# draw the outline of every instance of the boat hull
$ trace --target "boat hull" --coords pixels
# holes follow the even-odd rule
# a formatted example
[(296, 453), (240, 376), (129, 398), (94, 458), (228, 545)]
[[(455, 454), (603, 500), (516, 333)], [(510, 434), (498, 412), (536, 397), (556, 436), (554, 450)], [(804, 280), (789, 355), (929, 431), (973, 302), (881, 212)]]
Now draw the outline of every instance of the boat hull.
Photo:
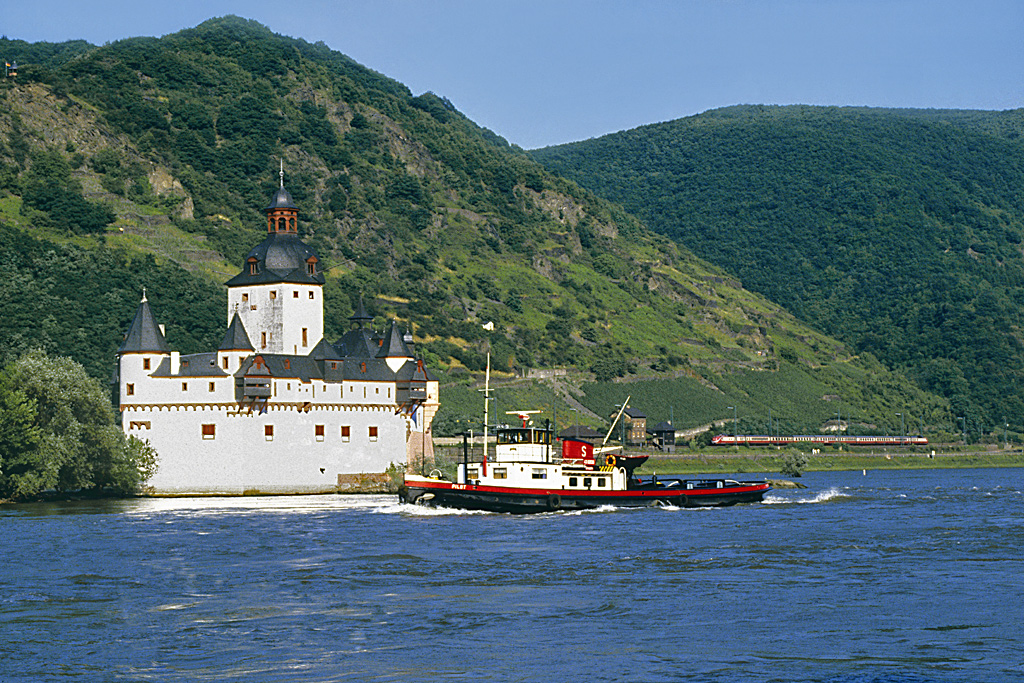
[(760, 502), (771, 486), (763, 482), (736, 482), (736, 486), (702, 486), (688, 489), (686, 480), (672, 480), (668, 483), (644, 484), (622, 491), (588, 491), (556, 489), (517, 489), (489, 486), (453, 484), (445, 481), (407, 481), (399, 493), (401, 501), (409, 503), (471, 510), (523, 514), (568, 510), (587, 510), (604, 506), (621, 507), (648, 507), (665, 506), (688, 507), (713, 507)]

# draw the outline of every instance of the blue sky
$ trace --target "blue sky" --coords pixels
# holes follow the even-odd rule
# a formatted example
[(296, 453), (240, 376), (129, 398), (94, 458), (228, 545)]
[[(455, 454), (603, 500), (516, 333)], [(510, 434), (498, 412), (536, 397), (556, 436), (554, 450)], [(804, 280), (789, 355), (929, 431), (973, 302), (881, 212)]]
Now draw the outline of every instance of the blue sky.
[(8, 0), (0, 10), (0, 34), (33, 42), (84, 39), (99, 44), (133, 36), (159, 36), (197, 25), (208, 18), (234, 14), (258, 21), (277, 33), (323, 43), (406, 85), (416, 94), (429, 90), (450, 99), (467, 116), (526, 149), (572, 141), (735, 104), (803, 104), (954, 108), (997, 110), (1024, 107), (1024, 0), (682, 0), (670, 1), (535, 0), (492, 2), (481, 0), (247, 0), (179, 0), (175, 2), (50, 0)]

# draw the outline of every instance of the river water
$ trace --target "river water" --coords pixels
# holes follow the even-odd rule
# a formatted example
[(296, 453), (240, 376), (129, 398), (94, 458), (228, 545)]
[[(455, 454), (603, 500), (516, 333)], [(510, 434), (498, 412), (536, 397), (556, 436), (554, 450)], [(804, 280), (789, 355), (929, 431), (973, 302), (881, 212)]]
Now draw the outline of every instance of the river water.
[(524, 516), (444, 511), (401, 505), (392, 497), (337, 496), (199, 499), (156, 499), (0, 506), (0, 682), (14, 681), (781, 681), (896, 682), (1024, 680), (1024, 478), (1022, 470), (820, 472), (805, 475), (806, 490), (772, 491), (763, 504), (714, 509), (618, 509)]

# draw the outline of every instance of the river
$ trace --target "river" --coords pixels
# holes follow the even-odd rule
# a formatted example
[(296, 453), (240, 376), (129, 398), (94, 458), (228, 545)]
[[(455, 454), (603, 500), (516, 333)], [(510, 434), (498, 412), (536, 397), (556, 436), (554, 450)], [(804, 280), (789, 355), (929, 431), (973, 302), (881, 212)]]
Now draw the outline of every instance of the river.
[(0, 506), (0, 681), (663, 681), (832, 681), (836, 682), (1024, 681), (1024, 469), (813, 472), (803, 478), (809, 489), (772, 491), (762, 504), (713, 509), (618, 509), (523, 516), (436, 510), (403, 505), (388, 496), (336, 496), (100, 501)]

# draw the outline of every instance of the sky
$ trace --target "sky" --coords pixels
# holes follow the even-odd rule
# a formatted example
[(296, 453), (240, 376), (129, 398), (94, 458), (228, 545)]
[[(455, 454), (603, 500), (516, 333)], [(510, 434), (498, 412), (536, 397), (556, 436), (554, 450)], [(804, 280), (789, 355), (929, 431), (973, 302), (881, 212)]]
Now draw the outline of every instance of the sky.
[(472, 120), (526, 149), (576, 141), (737, 104), (795, 104), (1000, 110), (1024, 107), (1024, 0), (544, 0), (244, 0), (178, 0), (169, 3), (141, 0), (6, 0), (0, 8), (0, 35), (31, 42), (82, 39), (98, 45), (135, 36), (163, 36), (229, 13), (258, 21), (279, 34), (325, 44), (370, 68), (405, 84), (415, 94), (430, 91), (447, 98)]

